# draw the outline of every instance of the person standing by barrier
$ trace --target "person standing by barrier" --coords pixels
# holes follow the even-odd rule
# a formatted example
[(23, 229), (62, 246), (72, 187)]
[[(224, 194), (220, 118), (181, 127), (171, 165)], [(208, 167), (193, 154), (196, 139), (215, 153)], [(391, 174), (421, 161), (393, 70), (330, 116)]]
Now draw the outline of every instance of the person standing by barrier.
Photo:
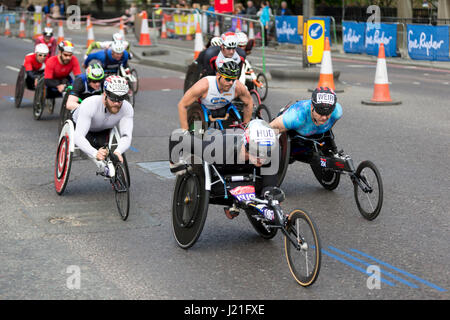
[(261, 8), (259, 12), (256, 14), (259, 16), (259, 20), (260, 20), (264, 27), (263, 29), (264, 35), (264, 46), (267, 46), (268, 42), (268, 34), (270, 21), (270, 17), (272, 14), (269, 1), (263, 1), (261, 4)]
[(253, 3), (253, 1), (247, 1), (247, 5), (246, 14), (250, 16), (256, 16), (257, 14), (257, 10)]
[(282, 16), (293, 15), (292, 10), (287, 7), (287, 3), (286, 1), (282, 1), (281, 3), (281, 7), (277, 9), (276, 14), (278, 16)]

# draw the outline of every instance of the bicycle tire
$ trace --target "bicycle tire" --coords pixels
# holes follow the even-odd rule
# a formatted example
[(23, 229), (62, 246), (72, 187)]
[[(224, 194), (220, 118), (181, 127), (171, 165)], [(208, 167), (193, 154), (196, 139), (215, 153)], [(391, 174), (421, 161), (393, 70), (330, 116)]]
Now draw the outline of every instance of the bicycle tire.
[[(356, 182), (354, 182), (354, 194), (356, 203), (359, 211), (364, 218), (370, 221), (375, 219), (380, 213), (383, 202), (383, 186), (381, 176), (375, 164), (367, 160), (360, 163), (355, 173), (358, 179), (361, 179), (361, 175), (363, 171), (367, 168), (373, 172), (375, 179), (370, 179), (367, 181), (367, 174), (363, 173), (364, 178), (372, 188), (372, 193), (378, 194), (378, 198), (376, 202), (376, 206), (374, 207), (367, 193), (362, 190)], [(365, 207), (361, 202), (359, 197), (360, 193), (365, 194), (368, 200), (369, 200), (369, 204), (373, 211), (367, 211)], [(372, 185), (375, 181), (377, 185)], [(369, 182), (373, 182), (371, 186)]]
[(177, 177), (174, 190), (172, 205), (172, 224), (173, 234), (178, 246), (184, 249), (188, 249), (194, 245), (200, 236), (206, 220), (208, 209), (210, 192), (206, 190), (204, 185), (205, 179), (201, 169), (199, 172), (188, 172), (183, 175)]
[(23, 98), (25, 87), (25, 68), (23, 65), (20, 69), (16, 82), (15, 93), (15, 97), (14, 104), (16, 108), (19, 108), (21, 104)]
[[(302, 210), (296, 209), (289, 214), (286, 229), (287, 233), (299, 242), (303, 242), (298, 250), (295, 246), (294, 246), (289, 237), (285, 235), (284, 244), (285, 242), (285, 253), (290, 272), (299, 285), (306, 287), (312, 285), (317, 279), (320, 272), (321, 262), (321, 246), (317, 228), (315, 224), (308, 214)], [(304, 262), (301, 259), (298, 265), (295, 260), (294, 253), (301, 253), (305, 261), (306, 272), (302, 272)], [(306, 222), (307, 230), (300, 230), (300, 222)], [(313, 256), (311, 260), (309, 260), (308, 253), (312, 254)], [(308, 234), (308, 239), (304, 238)], [(311, 268), (308, 267), (311, 263)]]
[(41, 117), (43, 113), (45, 104), (45, 94), (46, 96), (44, 79), (42, 76), (38, 81), (35, 91), (33, 102), (33, 115), (35, 120), (40, 120)]
[(277, 176), (277, 187), (280, 187), (284, 180), (288, 169), (290, 157), (291, 148), (291, 144), (289, 135), (285, 132), (283, 132), (280, 137), (279, 139), (280, 147), (280, 157)]
[(257, 119), (261, 119), (269, 123), (272, 121), (271, 113), (267, 106), (263, 104), (261, 104), (256, 108), (255, 113), (255, 118)]
[(54, 179), (55, 190), (58, 195), (62, 195), (64, 192), (68, 184), (71, 167), (73, 153), (70, 150), (70, 145), (69, 136), (65, 134), (61, 139), (58, 144), (55, 162), (55, 166)]
[(341, 173), (332, 170), (328, 170), (323, 168), (318, 165), (314, 164), (310, 164), (311, 168), (314, 174), (314, 175), (320, 184), (327, 190), (331, 191), (337, 188), (338, 184), (339, 185)]
[(127, 180), (127, 175), (125, 167), (122, 163), (118, 163), (115, 168), (115, 174), (112, 180), (113, 188), (115, 192), (115, 199), (117, 208), (122, 220), (125, 221), (127, 220), (129, 214), (130, 200), (130, 195), (129, 184)]
[(268, 82), (266, 77), (265, 74), (261, 73), (260, 72), (257, 76), (257, 81), (263, 83), (263, 87), (259, 87), (255, 86), (260, 96), (262, 102), (263, 101), (266, 99), (268, 92)]
[(269, 240), (273, 238), (277, 233), (278, 229), (274, 228), (270, 228), (269, 230), (266, 229), (261, 222), (253, 217), (253, 215), (262, 215), (254, 209), (250, 208), (246, 210), (245, 211), (248, 219), (253, 227), (260, 236), (264, 239)]

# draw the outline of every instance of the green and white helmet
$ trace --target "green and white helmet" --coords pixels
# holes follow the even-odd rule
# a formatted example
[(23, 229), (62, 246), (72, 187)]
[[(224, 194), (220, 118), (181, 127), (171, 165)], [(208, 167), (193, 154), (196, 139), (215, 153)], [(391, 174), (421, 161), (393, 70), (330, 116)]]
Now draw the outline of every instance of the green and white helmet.
[(104, 71), (102, 67), (99, 63), (95, 63), (90, 65), (89, 65), (87, 69), (86, 70), (86, 74), (87, 78), (91, 80), (98, 81), (102, 80), (105, 76)]

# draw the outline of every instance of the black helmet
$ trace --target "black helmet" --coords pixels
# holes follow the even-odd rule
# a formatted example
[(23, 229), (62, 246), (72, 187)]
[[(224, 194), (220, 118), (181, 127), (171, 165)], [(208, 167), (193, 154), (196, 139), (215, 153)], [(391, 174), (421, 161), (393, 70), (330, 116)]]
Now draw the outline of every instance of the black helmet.
[(233, 60), (228, 58), (221, 61), (219, 62), (218, 67), (218, 73), (221, 75), (226, 78), (233, 79), (237, 79), (239, 75), (240, 69), (239, 65)]
[(333, 112), (336, 105), (337, 98), (335, 92), (331, 88), (327, 87), (318, 87), (313, 91), (311, 100), (314, 109), (318, 114), (327, 116)]

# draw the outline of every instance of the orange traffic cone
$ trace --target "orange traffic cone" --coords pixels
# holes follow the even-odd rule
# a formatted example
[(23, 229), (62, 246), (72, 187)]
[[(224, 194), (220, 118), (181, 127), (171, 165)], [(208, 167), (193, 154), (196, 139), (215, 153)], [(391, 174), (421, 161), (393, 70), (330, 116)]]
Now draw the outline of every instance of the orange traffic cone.
[(58, 36), (57, 43), (59, 43), (63, 41), (64, 41), (64, 36), (63, 25), (63, 21), (61, 20), (57, 23), (59, 24), (58, 29)]
[(20, 20), (19, 32), (18, 37), (20, 38), (24, 38), (26, 37), (25, 26), (25, 16), (23, 13)]
[(5, 28), (4, 35), (7, 36), (11, 36), (10, 25), (9, 21), (9, 17), (7, 16), (6, 15)]
[(87, 49), (95, 40), (93, 29), (93, 26), (91, 21), (91, 17), (92, 16), (88, 15), (87, 20), (87, 26), (86, 28), (88, 37), (86, 47)]
[(35, 26), (34, 30), (35, 32), (33, 38), (35, 39), (42, 35), (42, 31), (41, 22), (40, 18), (36, 21), (35, 22)]
[(142, 13), (140, 14), (142, 18), (141, 28), (139, 45), (142, 46), (150, 46), (151, 44), (149, 32), (148, 21), (147, 11), (142, 11)]
[(328, 87), (334, 90), (335, 90), (335, 88), (333, 76), (333, 72), (330, 47), (329, 40), (326, 36), (325, 40), (325, 44), (321, 63), (321, 67), (319, 81), (317, 85), (317, 87)]
[(220, 35), (219, 22), (220, 21), (216, 20), (215, 25), (214, 32), (214, 36), (216, 37), (220, 37), (221, 33)]
[(389, 85), (385, 55), (384, 44), (380, 42), (379, 48), (379, 52), (377, 62), (376, 72), (374, 84), (374, 89), (373, 96), (371, 100), (363, 100), (362, 103), (368, 105), (396, 105), (401, 104), (401, 101), (393, 101), (390, 96)]
[(241, 21), (238, 17), (235, 31), (236, 33), (241, 31)]
[(194, 61), (198, 56), (200, 52), (204, 49), (204, 45), (203, 38), (199, 22), (197, 22), (196, 32), (195, 37), (194, 58)]
[(248, 34), (248, 38), (249, 40), (253, 39), (253, 40), (255, 39), (255, 35), (254, 31), (253, 22), (250, 22), (249, 30)]
[(119, 32), (123, 37), (124, 38), (125, 38), (125, 34), (124, 25), (123, 18), (120, 18)]
[(166, 39), (167, 37), (167, 30), (165, 17), (163, 14), (162, 19), (161, 33), (160, 38), (162, 39)]

